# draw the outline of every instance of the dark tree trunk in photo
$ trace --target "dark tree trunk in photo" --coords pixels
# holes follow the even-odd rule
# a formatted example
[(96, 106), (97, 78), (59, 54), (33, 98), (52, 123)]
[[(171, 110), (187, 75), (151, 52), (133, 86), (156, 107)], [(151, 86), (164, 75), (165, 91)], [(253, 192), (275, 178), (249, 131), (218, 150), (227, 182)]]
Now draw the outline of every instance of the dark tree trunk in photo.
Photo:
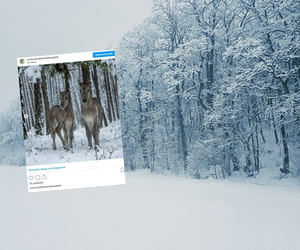
[(67, 64), (65, 63), (62, 64), (63, 66), (64, 79), (65, 83), (65, 90), (66, 92), (70, 92), (70, 85), (69, 81), (70, 75)]
[(29, 130), (32, 126), (33, 128), (35, 123), (34, 108), (34, 97), (32, 87), (27, 81), (24, 75), (23, 77), (23, 81), (24, 87), (23, 85), (25, 95), (26, 97), (27, 103), (26, 101), (27, 107), (27, 113), (29, 117), (28, 116), (29, 124), (28, 128)]
[(109, 121), (111, 124), (112, 120), (111, 105), (110, 97), (109, 92), (108, 81), (106, 71), (106, 69), (103, 70), (104, 77), (105, 89), (106, 89), (107, 101), (108, 111)]
[(43, 135), (43, 130), (42, 111), (42, 99), (40, 87), (40, 79), (38, 78), (37, 77), (36, 82), (34, 85), (34, 103), (35, 105), (34, 110), (35, 120), (35, 124), (34, 126), (36, 135)]
[(82, 71), (83, 82), (85, 83), (89, 82), (87, 81), (90, 80), (90, 75), (89, 66), (87, 64), (83, 63), (81, 63), (81, 67)]
[(103, 108), (102, 104), (101, 102), (102, 113), (103, 123), (104, 121), (104, 126), (107, 127), (108, 125), (108, 123), (106, 115)]
[(117, 77), (116, 74), (113, 78), (113, 76), (111, 76), (111, 80), (113, 84), (114, 93), (114, 97), (116, 109), (117, 117), (118, 121), (120, 119), (119, 108), (119, 101), (118, 92), (117, 81)]
[(26, 105), (25, 105), (26, 107), (24, 111), (28, 116), (28, 119), (26, 121), (26, 129), (28, 132), (30, 128), (33, 127), (33, 122), (34, 118), (33, 111), (33, 104), (31, 102), (30, 95), (29, 97), (28, 91), (29, 91), (26, 83), (23, 78), (23, 85), (22, 83), (23, 93), (23, 97)]
[(20, 86), (22, 93), (20, 91), (23, 101), (22, 99), (24, 108), (23, 110), (23, 114), (29, 114), (27, 119), (25, 121), (24, 126), (25, 124), (26, 134), (31, 127), (31, 122), (30, 122), (32, 117), (30, 115), (29, 105), (29, 100), (27, 100), (27, 96), (25, 86), (25, 84), (22, 77), (20, 75), (20, 77), (22, 84)]
[(41, 76), (42, 80), (41, 84), (43, 97), (45, 110), (46, 129), (46, 135), (50, 134), (51, 133), (50, 128), (50, 126), (48, 118), (48, 114), (50, 109), (49, 104), (48, 93), (46, 79), (45, 73), (43, 69), (41, 71)]
[(21, 109), (22, 120), (23, 132), (23, 136), (24, 140), (28, 138), (27, 131), (25, 127), (26, 122), (24, 116), (25, 115), (24, 110), (25, 106), (24, 108), (24, 101), (25, 101), (23, 97), (21, 79), (21, 77), (19, 77), (19, 87), (20, 93)]
[(110, 73), (107, 71), (106, 70), (107, 87), (108, 93), (110, 104), (112, 116), (113, 121), (115, 121), (116, 120), (115, 115), (114, 107), (112, 97), (111, 86), (109, 78)]
[[(103, 116), (105, 116), (102, 106), (102, 104), (100, 94), (99, 85), (98, 81), (97, 68), (95, 64), (93, 66), (92, 77), (95, 87), (96, 95), (100, 103), (101, 111), (102, 112), (101, 119), (100, 124), (101, 122), (101, 128), (103, 123), (102, 119), (103, 121)], [(106, 124), (105, 126), (107, 126)]]

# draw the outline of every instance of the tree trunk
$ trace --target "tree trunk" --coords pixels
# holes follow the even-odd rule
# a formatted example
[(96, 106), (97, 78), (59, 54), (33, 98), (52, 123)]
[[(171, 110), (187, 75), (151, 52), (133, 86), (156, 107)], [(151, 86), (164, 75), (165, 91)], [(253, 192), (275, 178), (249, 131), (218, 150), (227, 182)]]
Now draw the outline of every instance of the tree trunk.
[(188, 170), (187, 169), (187, 148), (185, 132), (183, 121), (182, 106), (181, 107), (180, 93), (179, 86), (177, 83), (176, 89), (177, 107), (178, 118), (180, 134), (181, 144), (182, 142), (183, 157), (184, 171)]
[(239, 161), (236, 155), (235, 151), (235, 147), (232, 143), (230, 146), (230, 156), (233, 166), (233, 171), (239, 171)]
[(283, 170), (281, 167), (280, 171), (285, 174), (288, 174), (289, 172), (289, 153), (288, 149), (287, 138), (285, 130), (285, 127), (283, 121), (284, 117), (282, 113), (280, 118), (281, 120), (281, 122), (280, 127), (283, 144), (284, 152), (283, 166)]
[(29, 128), (34, 127), (35, 122), (34, 107), (34, 98), (32, 94), (32, 90), (30, 89), (30, 85), (25, 77), (24, 78), (24, 87), (25, 95), (27, 95), (27, 100), (28, 100), (27, 104), (28, 110), (29, 112), (27, 113), (29, 117), (29, 123), (30, 121)]
[(114, 99), (116, 110), (117, 119), (119, 120), (120, 119), (119, 110), (119, 101), (118, 94), (117, 79), (116, 75), (113, 77), (112, 75), (111, 78), (113, 89), (114, 95)]
[(102, 115), (100, 116), (101, 118), (101, 122), (100, 120), (101, 126), (101, 128), (103, 123), (104, 122), (102, 122), (104, 113), (102, 109), (102, 104), (100, 94), (98, 79), (97, 70), (95, 63), (93, 66), (92, 76), (95, 87), (96, 95), (100, 103), (100, 106)]
[(66, 92), (70, 92), (70, 82), (69, 84), (70, 75), (67, 64), (65, 63), (62, 64), (63, 68), (64, 77), (65, 85), (65, 90)]
[(108, 81), (106, 71), (106, 69), (103, 70), (104, 77), (104, 81), (106, 90), (107, 100), (108, 113), (109, 119), (109, 121), (111, 124), (112, 120), (111, 105), (109, 92)]
[(207, 55), (207, 61), (206, 65), (207, 69), (207, 82), (208, 80), (207, 87), (208, 91), (207, 98), (207, 102), (210, 108), (212, 109), (213, 105), (213, 95), (211, 92), (212, 87), (214, 80), (214, 53), (215, 37), (214, 30), (216, 25), (215, 14), (216, 13), (213, 13), (211, 22), (211, 26), (212, 34), (210, 34), (211, 49)]
[[(225, 159), (224, 158), (225, 164), (225, 168), (229, 176), (231, 176), (230, 160), (230, 145), (226, 145), (224, 149)], [(226, 141), (229, 137), (229, 133), (227, 132), (225, 132), (225, 139)]]
[(146, 144), (146, 132), (143, 125), (145, 124), (145, 117), (142, 109), (141, 98), (141, 89), (140, 82), (138, 82), (136, 86), (137, 91), (138, 95), (137, 95), (139, 114), (139, 129), (141, 141), (142, 156), (144, 160), (144, 164), (143, 168), (150, 168), (150, 166), (148, 156), (148, 152)]
[[(272, 122), (273, 130), (275, 138), (275, 141), (278, 146), (279, 139), (278, 141), (278, 136), (276, 128), (274, 113), (273, 106), (273, 101), (270, 97), (271, 114)], [(272, 92), (271, 94), (271, 98), (272, 96)]]
[(27, 131), (25, 127), (26, 122), (24, 116), (25, 115), (24, 108), (24, 104), (25, 100), (23, 96), (22, 86), (21, 81), (21, 77), (19, 77), (19, 85), (20, 93), (21, 109), (22, 120), (23, 132), (23, 136), (24, 140), (28, 138)]
[(258, 132), (258, 120), (256, 115), (255, 133), (256, 135), (256, 166), (255, 164), (256, 168), (255, 170), (258, 172), (256, 173), (259, 173), (259, 164), (260, 166), (259, 161), (259, 147)]
[(108, 92), (111, 105), (111, 108), (113, 121), (114, 121), (116, 120), (115, 115), (114, 107), (113, 103), (111, 90), (111, 86), (109, 78), (110, 73), (108, 71), (106, 72), (107, 74), (107, 83), (109, 94)]
[(41, 106), (42, 101), (40, 87), (40, 79), (38, 78), (37, 77), (36, 82), (34, 85), (34, 94), (35, 108), (34, 106), (35, 112), (35, 134), (38, 135), (43, 135), (43, 129), (42, 112), (42, 104)]
[(90, 75), (89, 66), (83, 63), (81, 63), (81, 67), (82, 71), (83, 82), (85, 83), (89, 82), (87, 81), (90, 80)]
[(253, 173), (253, 168), (251, 158), (251, 151), (249, 143), (249, 141), (245, 141), (246, 145), (247, 152), (246, 157), (246, 166), (244, 170), (248, 175), (252, 175)]
[(48, 118), (48, 114), (50, 109), (49, 105), (48, 94), (47, 86), (45, 73), (43, 69), (41, 71), (41, 76), (42, 80), (41, 84), (43, 97), (45, 110), (46, 129), (46, 135), (50, 134), (51, 133), (50, 128), (50, 126)]
[[(280, 127), (281, 135), (283, 143), (284, 154), (283, 163), (283, 168), (279, 169), (282, 173), (287, 174), (289, 173), (289, 153), (287, 141), (287, 137), (285, 129), (284, 120), (284, 115), (285, 114), (281, 113), (280, 118)], [(286, 96), (290, 94), (287, 84), (288, 82), (288, 77), (283, 83)], [(280, 97), (280, 101), (281, 105), (279, 106), (282, 106), (282, 101)], [(278, 92), (281, 94), (281, 91)]]

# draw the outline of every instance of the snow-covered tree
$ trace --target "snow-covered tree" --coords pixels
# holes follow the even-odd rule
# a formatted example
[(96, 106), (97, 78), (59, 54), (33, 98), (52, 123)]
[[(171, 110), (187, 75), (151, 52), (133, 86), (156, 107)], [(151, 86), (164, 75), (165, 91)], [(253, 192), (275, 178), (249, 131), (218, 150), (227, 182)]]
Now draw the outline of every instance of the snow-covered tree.
[(299, 28), (300, 6), (298, 1), (216, 0), (209, 1), (201, 0), (154, 0), (151, 16), (124, 36), (120, 43), (118, 63), (118, 76), (120, 80), (122, 109), (124, 129), (124, 139), (133, 142), (127, 146), (127, 154), (134, 166), (149, 167), (152, 161), (155, 170), (183, 170), (198, 178), (209, 173), (215, 177), (220, 176), (225, 177), (235, 171), (243, 170), (250, 176), (257, 174), (263, 166), (261, 158), (265, 153), (265, 143), (272, 143), (282, 148), (282, 165), (281, 172), (287, 174), (299, 167), (297, 149), (299, 142), (300, 44)]
[(24, 142), (22, 134), (23, 134), (22, 127), (22, 123), (20, 107), (20, 103), (19, 99), (11, 100), (11, 104), (7, 111), (3, 114), (0, 114), (0, 164), (10, 165), (25, 166)]

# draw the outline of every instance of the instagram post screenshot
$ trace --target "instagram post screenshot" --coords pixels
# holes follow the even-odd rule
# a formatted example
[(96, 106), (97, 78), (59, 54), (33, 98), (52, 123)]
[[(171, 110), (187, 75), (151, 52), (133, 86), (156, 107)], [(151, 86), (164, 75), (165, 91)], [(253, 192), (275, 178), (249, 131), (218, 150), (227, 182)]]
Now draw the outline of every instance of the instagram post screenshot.
[(18, 58), (18, 74), (26, 166), (27, 171), (28, 192), (38, 192), (126, 184), (125, 175), (119, 105), (117, 77), (116, 72), (115, 51), (100, 51), (55, 55)]

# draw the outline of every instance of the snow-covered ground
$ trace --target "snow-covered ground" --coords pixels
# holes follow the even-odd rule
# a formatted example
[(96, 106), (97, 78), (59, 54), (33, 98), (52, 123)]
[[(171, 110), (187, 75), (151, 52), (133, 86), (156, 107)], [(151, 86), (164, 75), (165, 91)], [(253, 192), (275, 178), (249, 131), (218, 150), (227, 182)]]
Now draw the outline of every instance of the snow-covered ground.
[[(51, 135), (43, 136), (35, 136), (33, 129), (28, 133), (28, 137), (25, 141), (26, 163), (27, 166), (61, 163), (85, 161), (120, 158), (123, 158), (123, 153), (121, 133), (120, 121), (116, 121), (101, 129), (100, 130), (100, 149), (96, 156), (96, 150), (88, 150), (88, 143), (85, 128), (80, 128), (74, 131), (74, 136), (73, 149), (68, 152), (64, 149), (60, 139), (56, 134), (56, 141), (57, 148), (55, 152), (51, 146), (53, 145)], [(61, 132), (63, 137), (63, 129)], [(94, 146), (94, 142), (92, 139), (93, 144)]]
[(151, 174), (144, 171), (126, 172), (126, 185), (59, 191), (36, 193), (28, 193), (27, 189), (25, 168), (0, 166), (0, 250), (80, 250), (84, 249), (131, 250), (201, 249), (232, 250), (278, 250), (298, 250), (300, 245), (300, 188), (249, 184), (237, 176), (233, 179), (241, 179), (243, 183), (226, 180), (200, 180)]

